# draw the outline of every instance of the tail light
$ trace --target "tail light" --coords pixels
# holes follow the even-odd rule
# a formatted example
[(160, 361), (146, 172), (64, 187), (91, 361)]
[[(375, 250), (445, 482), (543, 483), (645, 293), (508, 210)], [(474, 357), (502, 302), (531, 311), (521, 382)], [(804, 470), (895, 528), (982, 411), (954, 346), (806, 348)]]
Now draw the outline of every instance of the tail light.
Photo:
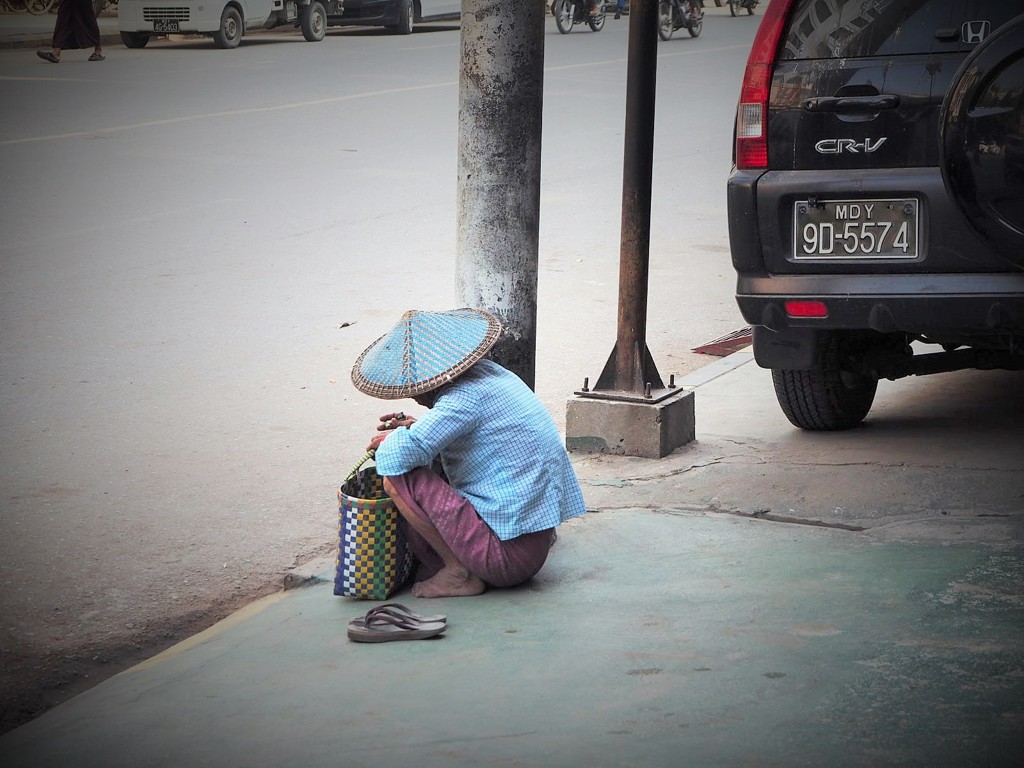
[(795, 0), (773, 0), (766, 10), (753, 42), (746, 66), (737, 114), (735, 158), (737, 169), (763, 169), (768, 167), (767, 130), (768, 104), (773, 66), (788, 13)]
[(817, 300), (790, 300), (783, 302), (787, 316), (793, 318), (824, 318), (828, 317), (828, 310), (827, 306), (824, 302)]

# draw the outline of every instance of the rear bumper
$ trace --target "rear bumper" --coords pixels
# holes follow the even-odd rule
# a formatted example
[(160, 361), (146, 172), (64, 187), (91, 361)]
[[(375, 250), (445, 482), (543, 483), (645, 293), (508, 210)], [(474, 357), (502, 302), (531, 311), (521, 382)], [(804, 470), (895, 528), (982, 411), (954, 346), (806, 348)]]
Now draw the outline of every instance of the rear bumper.
[[(737, 285), (737, 303), (747, 323), (775, 330), (794, 328), (873, 330), (884, 333), (903, 332), (919, 334), (1024, 333), (1024, 275), (1020, 274), (862, 275), (740, 276)], [(788, 300), (823, 300), (828, 310), (827, 316), (819, 318), (789, 318), (784, 305)]]

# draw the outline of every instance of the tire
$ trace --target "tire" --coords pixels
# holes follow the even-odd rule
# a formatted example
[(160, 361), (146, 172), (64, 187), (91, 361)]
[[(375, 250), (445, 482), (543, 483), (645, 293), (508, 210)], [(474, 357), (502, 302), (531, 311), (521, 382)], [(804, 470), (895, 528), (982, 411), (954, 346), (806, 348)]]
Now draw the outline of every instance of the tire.
[(668, 0), (660, 0), (658, 7), (658, 30), (659, 38), (664, 41), (670, 40), (674, 31), (674, 14), (673, 3)]
[(567, 34), (571, 31), (574, 24), (574, 9), (570, 0), (556, 0), (554, 7), (554, 13), (557, 27), (560, 33)]
[(221, 17), (220, 28), (212, 35), (216, 46), (223, 49), (233, 49), (238, 47), (243, 33), (243, 25), (241, 15), (236, 8), (229, 6), (224, 9)]
[(861, 423), (871, 408), (877, 388), (877, 379), (867, 375), (842, 370), (841, 364), (843, 359), (842, 341), (839, 335), (833, 334), (823, 342), (817, 367), (809, 370), (772, 369), (772, 377), (777, 399), (784, 414), (793, 425), (801, 429), (819, 431), (833, 431), (849, 429)]
[(702, 30), (703, 18), (687, 27), (689, 33), (691, 37), (695, 38), (699, 36)]
[(738, 0), (728, 0), (728, 4), (731, 16), (735, 17), (737, 15), (736, 12), (735, 4)]
[(322, 40), (325, 36), (327, 25), (327, 16), (323, 5), (319, 0), (315, 0), (304, 8), (300, 18), (300, 27), (305, 40), (311, 42), (317, 42)]
[(389, 28), (393, 34), (410, 35), (413, 29), (415, 9), (412, 0), (401, 0), (399, 7), (399, 18), (397, 24)]
[(54, 5), (54, 0), (26, 0), (25, 5), (29, 13), (33, 15), (43, 15), (48, 13)]
[(587, 21), (588, 25), (592, 31), (597, 32), (601, 31), (605, 23), (605, 14), (603, 11), (595, 15), (588, 15)]
[(124, 46), (130, 49), (140, 49), (145, 47), (148, 43), (150, 39), (150, 34), (143, 32), (133, 32), (121, 31), (120, 36)]
[(48, 0), (25, 0), (25, 6), (29, 13), (33, 15), (42, 15), (48, 13), (53, 2), (48, 2)]

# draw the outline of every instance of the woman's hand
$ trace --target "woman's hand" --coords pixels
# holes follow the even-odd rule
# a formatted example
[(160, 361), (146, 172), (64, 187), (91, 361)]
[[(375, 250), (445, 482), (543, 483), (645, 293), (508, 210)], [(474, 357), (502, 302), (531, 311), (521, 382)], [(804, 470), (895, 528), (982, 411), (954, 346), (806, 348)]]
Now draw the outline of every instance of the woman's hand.
[(386, 438), (391, 432), (384, 432), (384, 433), (375, 435), (371, 440), (367, 447), (367, 451), (376, 451), (380, 445)]
[(407, 416), (402, 412), (383, 414), (379, 419), (381, 423), (377, 427), (377, 431), (383, 431), (392, 430), (399, 427), (410, 427), (417, 419)]
[(382, 433), (374, 436), (366, 449), (375, 451), (389, 434), (395, 429), (399, 427), (410, 427), (417, 419), (407, 416), (402, 412), (383, 414), (379, 419), (381, 423), (377, 426), (377, 430)]

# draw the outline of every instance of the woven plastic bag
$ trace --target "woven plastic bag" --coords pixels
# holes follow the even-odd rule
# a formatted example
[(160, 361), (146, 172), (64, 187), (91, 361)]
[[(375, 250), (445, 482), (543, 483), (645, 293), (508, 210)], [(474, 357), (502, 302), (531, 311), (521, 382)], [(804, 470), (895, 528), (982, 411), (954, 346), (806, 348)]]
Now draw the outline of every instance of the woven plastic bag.
[(413, 565), (413, 556), (405, 535), (405, 529), (397, 510), (383, 488), (383, 482), (373, 465), (362, 468), (363, 463), (373, 458), (374, 452), (369, 450), (355, 465), (338, 491), (339, 511), (339, 548), (336, 562), (334, 594), (358, 599), (385, 600), (400, 589), (408, 579)]

